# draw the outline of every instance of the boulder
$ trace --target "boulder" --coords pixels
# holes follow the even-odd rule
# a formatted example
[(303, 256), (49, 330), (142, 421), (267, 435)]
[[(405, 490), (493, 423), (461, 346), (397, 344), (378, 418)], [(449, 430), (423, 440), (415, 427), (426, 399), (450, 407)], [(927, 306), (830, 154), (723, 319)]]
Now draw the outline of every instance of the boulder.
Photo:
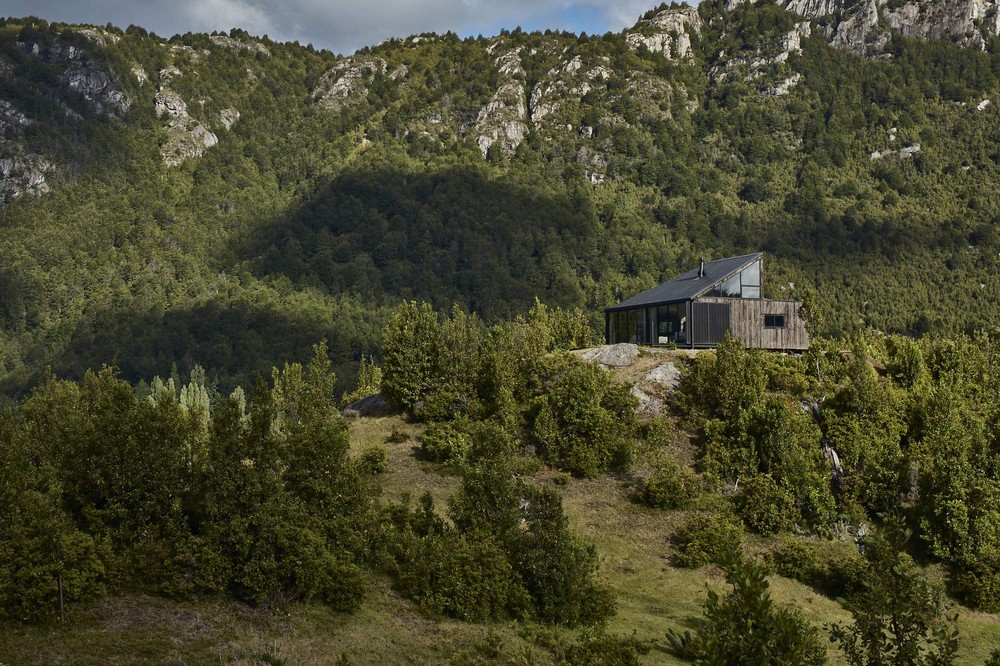
[(605, 366), (614, 367), (627, 367), (632, 365), (639, 353), (639, 346), (629, 343), (618, 343), (620, 344), (608, 345), (585, 350), (580, 353), (580, 358), (584, 360), (594, 362)]
[(679, 385), (681, 381), (681, 372), (672, 362), (668, 362), (656, 367), (648, 372), (644, 377), (645, 381), (662, 386), (669, 391), (675, 390)]
[(384, 398), (381, 394), (375, 394), (353, 402), (343, 410), (342, 415), (346, 417), (358, 416), (371, 417), (384, 416), (390, 414), (392, 410)]
[(663, 401), (646, 393), (640, 389), (634, 386), (630, 389), (630, 393), (637, 398), (639, 403), (635, 411), (639, 414), (651, 416), (661, 416), (664, 405)]

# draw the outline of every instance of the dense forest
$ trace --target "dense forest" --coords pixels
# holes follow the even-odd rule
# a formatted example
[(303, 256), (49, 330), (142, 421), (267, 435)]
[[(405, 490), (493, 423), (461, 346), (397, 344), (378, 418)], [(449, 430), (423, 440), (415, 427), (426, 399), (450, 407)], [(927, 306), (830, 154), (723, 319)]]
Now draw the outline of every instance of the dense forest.
[[(327, 346), (319, 343), (309, 364), (286, 364), (248, 391), (238, 388), (228, 395), (208, 388), (200, 366), (185, 383), (166, 378), (131, 387), (111, 369), (87, 373), (81, 382), (47, 376), (32, 394), (0, 417), (0, 496), (6, 509), (0, 527), (0, 618), (19, 623), (49, 623), (106, 595), (151, 594), (179, 600), (230, 597), (274, 612), (301, 603), (322, 604), (342, 614), (361, 610), (373, 576), (384, 576), (426, 615), (473, 623), (517, 622), (540, 627), (585, 628), (562, 653), (534, 637), (547, 663), (638, 664), (653, 648), (699, 663), (808, 664), (826, 664), (831, 641), (838, 664), (973, 664), (969, 656), (995, 646), (1000, 597), (1000, 388), (995, 339), (861, 335), (850, 340), (821, 338), (804, 354), (792, 357), (750, 349), (730, 337), (715, 351), (674, 358), (685, 370), (663, 413), (640, 413), (630, 382), (565, 350), (579, 347), (590, 333), (585, 313), (536, 304), (526, 316), (490, 325), (461, 309), (439, 314), (428, 304), (405, 302), (392, 313), (384, 331), (384, 367), (366, 361), (356, 390), (337, 401)], [(719, 568), (732, 590), (704, 599), (704, 616), (652, 640), (607, 631), (620, 599), (606, 582), (597, 548), (573, 531), (563, 505), (564, 489), (610, 474), (627, 484), (626, 496), (642, 510), (678, 516), (682, 522), (662, 548), (677, 569)], [(353, 451), (339, 406), (380, 390), (392, 410), (423, 426), (414, 453), (434, 472), (459, 479), (443, 507), (429, 494), (382, 497), (381, 478), (389, 471), (388, 450), (409, 438), (395, 429), (384, 442)], [(786, 577), (842, 604), (851, 620), (815, 625), (798, 609), (772, 599), (768, 576)], [(986, 633), (962, 653), (961, 614), (979, 612)], [(694, 444), (690, 461), (676, 455), (678, 437)], [(457, 649), (442, 643), (439, 659)]]
[[(797, 296), (814, 287), (830, 333), (850, 333), (868, 325), (891, 333), (968, 332), (995, 327), (999, 298), (996, 176), (997, 88), (1000, 55), (940, 41), (894, 37), (884, 58), (868, 59), (831, 47), (818, 31), (802, 31), (799, 17), (764, 1), (727, 9), (704, 1), (686, 55), (668, 57), (626, 37), (655, 33), (657, 12), (694, 11), (661, 6), (627, 34), (507, 33), (491, 38), (458, 38), (453, 33), (392, 40), (345, 58), (294, 43), (281, 44), (236, 30), (229, 35), (186, 34), (163, 39), (138, 27), (84, 27), (8, 18), (0, 28), (0, 99), (4, 100), (2, 159), (35, 168), (49, 191), (7, 193), (0, 219), (0, 380), (9, 395), (39, 383), (47, 366), (68, 378), (113, 361), (130, 382), (204, 366), (221, 389), (229, 390), (286, 361), (306, 362), (314, 341), (326, 337), (345, 390), (362, 355), (379, 354), (381, 326), (400, 299), (418, 298), (445, 309), (456, 303), (491, 321), (521, 313), (535, 300), (586, 310), (597, 335), (603, 308), (709, 258), (760, 250), (769, 253), (769, 296)], [(82, 72), (104, 86), (76, 86)]]
[[(31, 17), (0, 21), (0, 661), (106, 663), (109, 649), (136, 663), (327, 663), (336, 653), (223, 652), (249, 636), (308, 635), (318, 644), (356, 618), (365, 638), (336, 648), (348, 664), (363, 641), (402, 661), (420, 640), (438, 641), (422, 657), (452, 663), (729, 664), (753, 654), (758, 664), (1000, 664), (1000, 370), (997, 351), (1000, 316), (1000, 149), (1000, 44), (983, 32), (984, 48), (892, 34), (876, 58), (837, 48), (823, 29), (773, 3), (712, 1), (654, 8), (629, 30), (600, 36), (514, 30), (489, 38), (426, 34), (388, 41), (347, 56), (243, 32), (157, 36), (137, 26), (74, 26)], [(634, 366), (610, 370), (573, 353), (602, 339), (603, 309), (709, 258), (765, 251), (765, 297), (807, 300), (811, 348), (797, 357), (765, 353), (728, 338), (716, 351), (639, 350)], [(225, 617), (212, 645), (154, 646), (157, 635), (121, 630), (96, 648), (85, 640), (119, 602), (134, 612)], [(385, 415), (347, 419), (340, 410), (375, 393), (385, 397)], [(671, 365), (679, 380), (670, 391), (649, 386), (644, 372)], [(409, 632), (415, 643), (385, 648), (374, 639)]]

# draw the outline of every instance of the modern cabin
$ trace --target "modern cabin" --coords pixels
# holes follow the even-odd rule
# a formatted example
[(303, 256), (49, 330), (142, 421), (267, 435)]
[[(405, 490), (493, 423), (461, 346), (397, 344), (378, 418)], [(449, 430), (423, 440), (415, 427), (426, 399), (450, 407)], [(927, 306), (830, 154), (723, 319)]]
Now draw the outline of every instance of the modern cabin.
[(609, 344), (624, 343), (659, 346), (672, 345), (690, 348), (712, 348), (722, 341), (726, 333), (741, 339), (747, 347), (792, 351), (808, 349), (809, 339), (803, 320), (798, 316), (801, 303), (793, 301), (778, 301), (762, 298), (763, 253), (755, 253), (706, 262), (671, 280), (628, 299), (606, 310), (606, 339)]

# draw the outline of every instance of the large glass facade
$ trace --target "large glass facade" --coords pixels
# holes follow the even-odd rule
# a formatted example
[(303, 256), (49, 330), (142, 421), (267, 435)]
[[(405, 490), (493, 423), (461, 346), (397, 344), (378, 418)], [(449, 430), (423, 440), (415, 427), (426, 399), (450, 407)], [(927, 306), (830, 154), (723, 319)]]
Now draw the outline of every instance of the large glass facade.
[(687, 339), (686, 303), (676, 303), (657, 307), (642, 308), (608, 313), (608, 335), (611, 343), (630, 343), (648, 345), (663, 345), (671, 343), (684, 344)]
[(757, 299), (761, 298), (761, 279), (760, 262), (756, 261), (712, 290), (709, 296), (732, 298)]
[(658, 306), (656, 316), (657, 322), (656, 339), (653, 344), (686, 343), (686, 330), (687, 326), (686, 313), (686, 304), (681, 303)]

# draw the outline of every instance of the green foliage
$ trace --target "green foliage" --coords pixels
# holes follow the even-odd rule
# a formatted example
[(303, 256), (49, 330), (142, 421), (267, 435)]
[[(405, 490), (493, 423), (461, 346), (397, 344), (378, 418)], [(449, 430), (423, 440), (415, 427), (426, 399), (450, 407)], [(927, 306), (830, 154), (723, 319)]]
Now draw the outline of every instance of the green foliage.
[(676, 535), (674, 561), (677, 566), (688, 568), (697, 568), (709, 563), (722, 564), (728, 555), (742, 546), (744, 528), (738, 518), (729, 513), (717, 512), (699, 512), (692, 516)]
[(345, 393), (341, 399), (341, 406), (346, 406), (360, 399), (380, 393), (382, 389), (382, 370), (375, 362), (373, 357), (361, 357), (358, 373), (357, 387), (352, 393)]
[(654, 508), (673, 510), (687, 508), (701, 491), (702, 487), (701, 481), (695, 472), (689, 468), (680, 466), (670, 458), (665, 458), (658, 463), (654, 472), (643, 483), (637, 497), (642, 504)]
[(405, 518), (404, 545), (397, 556), (397, 576), (403, 592), (433, 612), (471, 619), (526, 618), (570, 626), (600, 624), (616, 612), (612, 593), (595, 579), (598, 565), (596, 551), (571, 533), (559, 496), (551, 490), (536, 487), (514, 478), (513, 443), (509, 435), (497, 424), (482, 423), (472, 430), (471, 437), (473, 443), (458, 492), (448, 502), (453, 528), (436, 516), (429, 495), (422, 500), (422, 507)]
[(725, 557), (723, 567), (732, 590), (724, 596), (710, 590), (704, 605), (704, 619), (695, 633), (678, 634), (672, 631), (667, 634), (667, 640), (672, 652), (697, 664), (716, 665), (743, 663), (774, 665), (790, 663), (801, 664), (822, 664), (826, 662), (826, 652), (815, 627), (810, 626), (799, 611), (777, 607), (770, 595), (765, 566), (744, 557), (737, 551), (730, 550)]
[(746, 480), (736, 501), (737, 509), (745, 525), (757, 534), (768, 535), (789, 530), (799, 521), (800, 515), (796, 506), (794, 496), (788, 491), (780, 486), (768, 475), (759, 475)]
[(588, 629), (583, 632), (577, 641), (567, 652), (565, 662), (585, 666), (639, 666), (642, 656), (650, 652), (650, 646), (633, 636), (618, 636), (606, 633), (602, 630), (594, 630)]
[(636, 434), (635, 399), (624, 385), (614, 383), (607, 374), (595, 364), (584, 362), (565, 354), (546, 358), (540, 361), (536, 374), (539, 383), (538, 396), (533, 402), (530, 420), (530, 435), (543, 459), (582, 476), (591, 477), (609, 469), (624, 467), (630, 460)]
[(854, 619), (853, 625), (833, 625), (830, 638), (837, 643), (850, 664), (857, 666), (873, 666), (890, 663), (915, 666), (953, 664), (958, 647), (959, 639), (954, 617), (943, 616), (940, 591), (931, 586), (924, 578), (910, 557), (901, 551), (908, 535), (896, 522), (891, 520), (883, 532), (865, 541), (865, 557), (867, 564), (861, 582), (861, 590), (847, 601)]
[(857, 591), (866, 563), (852, 543), (839, 542), (807, 543), (788, 537), (773, 551), (768, 556), (769, 563), (776, 573), (811, 586), (827, 595), (836, 598), (844, 597)]
[(380, 446), (376, 446), (365, 449), (362, 453), (359, 459), (359, 465), (361, 470), (370, 474), (382, 474), (388, 470), (388, 462), (386, 449)]
[(450, 465), (461, 465), (464, 461), (470, 447), (468, 434), (451, 423), (432, 423), (420, 438), (420, 450), (423, 456), (429, 460)]

